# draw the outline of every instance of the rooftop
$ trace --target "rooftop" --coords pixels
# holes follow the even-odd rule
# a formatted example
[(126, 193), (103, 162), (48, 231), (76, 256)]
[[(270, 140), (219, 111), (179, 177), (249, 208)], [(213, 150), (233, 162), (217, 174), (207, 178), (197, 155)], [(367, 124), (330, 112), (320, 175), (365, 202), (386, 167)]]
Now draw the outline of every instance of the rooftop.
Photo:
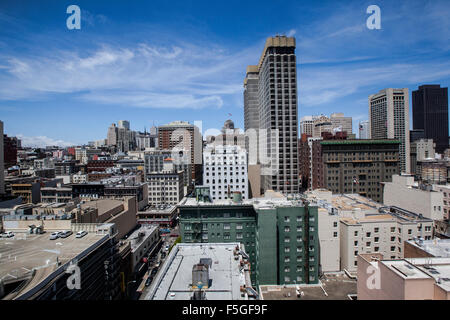
[(380, 262), (385, 265), (395, 273), (401, 277), (405, 279), (429, 279), (430, 276), (414, 265), (410, 263), (406, 260), (384, 260)]
[(440, 239), (436, 238), (432, 240), (415, 240), (417, 241), (412, 240), (408, 241), (408, 243), (421, 249), (427, 252), (435, 257), (443, 257), (450, 258), (450, 239)]
[[(357, 291), (357, 284), (356, 280), (350, 278), (344, 274), (338, 273), (328, 273), (330, 274), (325, 274), (321, 280), (321, 284), (315, 285), (303, 285), (305, 284), (282, 286), (260, 286), (260, 291), (264, 300), (348, 300), (350, 299), (349, 295), (356, 295)], [(299, 298), (297, 295), (297, 290), (301, 295)]]
[(241, 294), (241, 287), (247, 283), (245, 273), (240, 265), (241, 256), (236, 260), (234, 251), (236, 247), (242, 248), (242, 244), (236, 243), (194, 244), (186, 244), (182, 243), (175, 246), (170, 253), (153, 282), (146, 295), (141, 298), (145, 300), (190, 300), (194, 292), (191, 288), (192, 284), (192, 274), (193, 266), (199, 263), (201, 259), (208, 258), (212, 259), (209, 274), (210, 284), (208, 288), (202, 290), (206, 295), (206, 300), (236, 300), (245, 299)]
[(450, 258), (438, 258), (435, 257), (431, 258), (410, 258), (405, 260), (414, 265), (429, 276), (435, 279), (437, 285), (444, 289), (445, 291), (450, 292)]
[(137, 249), (144, 239), (146, 239), (159, 229), (160, 228), (156, 225), (146, 225), (134, 231), (126, 240), (130, 242), (132, 251), (134, 251)]

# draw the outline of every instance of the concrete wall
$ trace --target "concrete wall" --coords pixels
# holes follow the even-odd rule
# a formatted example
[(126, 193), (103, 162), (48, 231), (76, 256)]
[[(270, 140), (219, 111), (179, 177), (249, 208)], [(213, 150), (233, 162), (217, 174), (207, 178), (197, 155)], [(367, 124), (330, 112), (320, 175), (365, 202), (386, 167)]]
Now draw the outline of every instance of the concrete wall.
[(35, 224), (33, 225), (39, 226), (44, 225), (44, 231), (49, 232), (67, 230), (71, 230), (71, 220), (11, 220), (4, 220), (3, 224), (5, 231), (20, 232), (29, 232), (29, 226)]
[[(318, 219), (320, 255), (320, 263), (322, 272), (332, 272), (340, 270), (340, 251), (339, 218), (337, 214), (333, 215), (329, 214), (327, 209), (319, 208), (318, 211)], [(334, 236), (334, 232), (337, 232), (337, 237)], [(336, 227), (333, 226), (336, 224)]]

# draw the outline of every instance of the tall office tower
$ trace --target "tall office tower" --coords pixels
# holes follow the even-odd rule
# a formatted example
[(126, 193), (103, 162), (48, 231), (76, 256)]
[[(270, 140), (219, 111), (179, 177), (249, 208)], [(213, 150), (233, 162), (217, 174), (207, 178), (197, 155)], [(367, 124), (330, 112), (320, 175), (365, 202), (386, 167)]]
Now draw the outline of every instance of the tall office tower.
[(360, 121), (359, 124), (359, 139), (370, 139), (369, 122), (370, 121), (366, 120), (364, 121)]
[(315, 116), (305, 116), (301, 118), (300, 123), (300, 132), (301, 134), (305, 134), (309, 136), (313, 136), (314, 126), (314, 121), (319, 117)]
[(344, 113), (332, 113), (330, 117), (330, 118), (332, 125), (332, 129), (338, 129), (338, 130), (347, 132), (347, 136), (352, 134), (352, 117), (346, 117), (345, 118)]
[(418, 90), (412, 92), (413, 129), (423, 129), (424, 131), (425, 139), (432, 139), (436, 144), (436, 152), (443, 153), (449, 146), (448, 102), (448, 88), (441, 88), (440, 85), (421, 85)]
[(4, 194), (5, 192), (4, 169), (4, 155), (3, 136), (3, 123), (4, 122), (0, 121), (0, 194)]
[[(297, 193), (299, 189), (298, 160), (298, 134), (297, 81), (296, 72), (295, 37), (277, 36), (268, 38), (258, 64), (258, 90), (260, 141), (259, 145), (261, 149), (260, 153), (262, 188), (265, 191), (270, 189), (284, 193)], [(262, 154), (265, 159), (261, 159)]]
[(124, 128), (128, 130), (130, 130), (130, 122), (126, 120), (119, 120), (118, 123), (118, 127), (120, 128)]
[(117, 145), (118, 135), (118, 129), (114, 123), (108, 128), (107, 137), (107, 145), (109, 146), (113, 146)]
[(407, 88), (399, 89), (388, 88), (369, 96), (369, 116), (371, 139), (396, 139), (401, 141), (400, 148), (400, 166), (401, 172), (410, 173), (410, 149), (409, 116), (409, 91)]
[(190, 159), (192, 180), (197, 184), (201, 182), (202, 178), (201, 174), (202, 166), (202, 148), (203, 146), (202, 137), (198, 127), (187, 122), (181, 121), (175, 121), (165, 125), (158, 127), (158, 143), (159, 149), (164, 149), (180, 151), (186, 151), (190, 153)]

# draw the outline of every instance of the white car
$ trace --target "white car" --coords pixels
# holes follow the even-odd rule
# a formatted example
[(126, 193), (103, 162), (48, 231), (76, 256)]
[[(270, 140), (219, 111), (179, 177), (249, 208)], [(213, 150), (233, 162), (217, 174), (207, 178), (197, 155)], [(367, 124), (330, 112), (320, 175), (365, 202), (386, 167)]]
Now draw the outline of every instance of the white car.
[(81, 231), (77, 232), (76, 237), (76, 238), (80, 238), (84, 237), (87, 233), (87, 232), (83, 230), (84, 231)]
[(13, 234), (10, 230), (9, 232), (3, 233), (2, 232), (2, 237), (5, 238), (10, 238), (14, 236), (14, 232)]
[(54, 240), (59, 238), (59, 236), (60, 232), (53, 232), (50, 237), (50, 240)]

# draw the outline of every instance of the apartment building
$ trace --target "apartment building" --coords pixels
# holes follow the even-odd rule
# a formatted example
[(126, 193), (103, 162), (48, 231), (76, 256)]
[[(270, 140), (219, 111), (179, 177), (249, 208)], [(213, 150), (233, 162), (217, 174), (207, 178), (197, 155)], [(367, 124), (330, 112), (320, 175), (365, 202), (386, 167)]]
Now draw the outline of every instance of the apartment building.
[(179, 203), (183, 199), (184, 195), (184, 189), (183, 184), (184, 171), (175, 171), (171, 170), (169, 171), (154, 172), (147, 174), (146, 178), (148, 186), (148, 198), (149, 204), (153, 207), (164, 204), (175, 205)]
[(359, 139), (370, 139), (370, 129), (369, 131), (370, 125), (368, 120), (363, 121), (359, 122)]
[(204, 165), (203, 176), (203, 185), (210, 187), (212, 199), (217, 200), (231, 198), (233, 192), (241, 192), (243, 200), (249, 198), (247, 166), (247, 154), (245, 150), (238, 146), (224, 145), (213, 146), (211, 145), (205, 148), (203, 154), (203, 161)]
[(251, 264), (251, 270), (252, 284), (283, 284), (306, 283), (318, 283), (319, 269), (319, 259), (318, 218), (317, 207), (306, 205), (301, 200), (288, 200), (280, 194), (272, 191), (266, 192), (265, 197), (248, 200), (243, 200), (238, 192), (233, 199), (218, 200), (210, 202), (209, 193), (200, 195), (197, 187), (197, 198), (187, 198), (179, 205), (180, 229), (182, 242), (192, 243), (218, 243), (239, 242), (244, 244)]
[(174, 152), (171, 150), (156, 150), (145, 151), (144, 158), (144, 168), (145, 175), (151, 174), (153, 172), (160, 172), (164, 170), (164, 163), (167, 161), (171, 161), (175, 170), (178, 171), (183, 171), (183, 176), (184, 186), (189, 186), (193, 183), (191, 174), (192, 170), (192, 166), (190, 162), (190, 153), (185, 151)]
[(443, 217), (445, 220), (449, 220), (450, 212), (450, 185), (438, 185), (436, 184), (432, 186), (433, 190), (441, 193), (442, 194), (443, 206)]

